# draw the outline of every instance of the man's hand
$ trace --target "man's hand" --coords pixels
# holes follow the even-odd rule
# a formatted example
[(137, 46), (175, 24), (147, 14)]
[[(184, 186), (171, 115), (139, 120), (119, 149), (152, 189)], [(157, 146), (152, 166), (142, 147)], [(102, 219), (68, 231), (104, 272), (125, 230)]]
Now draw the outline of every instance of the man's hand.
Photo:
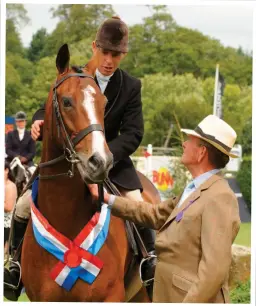
[(36, 141), (40, 135), (40, 125), (41, 127), (44, 123), (44, 120), (37, 120), (32, 124), (31, 131), (31, 135), (33, 140)]
[[(90, 192), (94, 201), (97, 201), (99, 199), (98, 188), (97, 184), (89, 184), (87, 185)], [(109, 200), (109, 194), (104, 191), (104, 203), (108, 204)]]

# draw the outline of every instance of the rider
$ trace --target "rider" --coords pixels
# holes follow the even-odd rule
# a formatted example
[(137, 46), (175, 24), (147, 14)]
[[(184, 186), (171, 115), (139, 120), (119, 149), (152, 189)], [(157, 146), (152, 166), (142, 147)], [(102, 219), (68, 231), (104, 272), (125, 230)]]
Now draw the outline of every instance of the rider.
[[(114, 158), (114, 167), (110, 170), (109, 175), (110, 180), (116, 185), (123, 195), (137, 201), (142, 201), (141, 193), (142, 187), (132, 162), (129, 156), (137, 149), (141, 142), (143, 136), (144, 128), (141, 97), (141, 82), (118, 67), (127, 54), (128, 50), (128, 26), (118, 17), (113, 17), (106, 20), (99, 28), (95, 39), (92, 43), (93, 56), (98, 64), (96, 71), (95, 80), (98, 85), (108, 100), (105, 111), (105, 121), (104, 123), (106, 140)], [(155, 237), (155, 232), (150, 229), (138, 227), (148, 252), (150, 256), (150, 260), (146, 261), (143, 272), (145, 280), (153, 278), (155, 265), (155, 249), (154, 245)], [(43, 123), (45, 109), (44, 106), (33, 115), (33, 123), (31, 132), (34, 140), (42, 136), (40, 131)], [(6, 268), (4, 277), (6, 283), (16, 284), (19, 276), (19, 265), (12, 264), (9, 272)], [(21, 289), (13, 290), (11, 297), (17, 300)], [(150, 294), (152, 294), (152, 285), (147, 287)], [(28, 220), (29, 215), (21, 221)], [(25, 201), (29, 207), (28, 201)]]
[(15, 116), (15, 122), (17, 127), (14, 131), (10, 131), (7, 135), (6, 142), (6, 152), (7, 156), (6, 158), (9, 163), (16, 157), (20, 157), (19, 158), (22, 164), (28, 167), (34, 166), (33, 159), (36, 153), (35, 141), (33, 140), (29, 131), (25, 129), (26, 125), (26, 119), (27, 121), (26, 114), (22, 111), (18, 111)]

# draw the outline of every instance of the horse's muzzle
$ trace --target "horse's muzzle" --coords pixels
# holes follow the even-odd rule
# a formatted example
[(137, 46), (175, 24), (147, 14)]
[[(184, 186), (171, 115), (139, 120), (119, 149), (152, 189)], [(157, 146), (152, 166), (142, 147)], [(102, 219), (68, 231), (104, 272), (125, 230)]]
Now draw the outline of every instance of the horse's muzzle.
[(111, 152), (103, 157), (97, 152), (93, 154), (87, 159), (83, 156), (81, 156), (81, 154), (78, 155), (80, 160), (81, 160), (81, 164), (77, 166), (80, 172), (80, 173), (85, 181), (89, 181), (95, 183), (103, 182), (104, 180), (108, 175), (109, 170), (113, 167), (113, 156)]

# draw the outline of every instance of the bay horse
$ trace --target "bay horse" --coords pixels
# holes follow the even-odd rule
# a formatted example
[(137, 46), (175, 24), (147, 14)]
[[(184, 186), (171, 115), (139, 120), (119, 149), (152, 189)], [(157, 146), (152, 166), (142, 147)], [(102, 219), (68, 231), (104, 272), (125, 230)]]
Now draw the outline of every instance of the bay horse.
[[(45, 118), (43, 130), (43, 144), (41, 160), (42, 164), (48, 163), (46, 167), (41, 167), (38, 191), (38, 207), (41, 213), (56, 230), (72, 241), (95, 213), (95, 204), (85, 183), (100, 183), (107, 177), (109, 169), (112, 167), (113, 159), (104, 137), (104, 111), (106, 99), (93, 79), (96, 65), (92, 58), (80, 74), (76, 69), (69, 67), (69, 47), (65, 44), (60, 48), (56, 60), (58, 72), (56, 83), (50, 90), (46, 104)], [(49, 301), (62, 302), (66, 301), (89, 302), (120, 302), (125, 301), (125, 293), (124, 278), (132, 256), (126, 234), (124, 221), (111, 215), (108, 235), (105, 243), (97, 255), (104, 263), (103, 267), (96, 279), (91, 285), (79, 279), (70, 291), (66, 291), (50, 278), (50, 272), (59, 260), (44, 249), (36, 242), (30, 218), (24, 239), (21, 259), (22, 279), (28, 298), (32, 301)], [(150, 182), (143, 178), (145, 189), (144, 195), (150, 202), (159, 202), (158, 194)], [(144, 286), (132, 301), (149, 302)], [(69, 146), (71, 141), (75, 142), (74, 151)], [(65, 158), (59, 158), (63, 153), (63, 146), (65, 151)]]

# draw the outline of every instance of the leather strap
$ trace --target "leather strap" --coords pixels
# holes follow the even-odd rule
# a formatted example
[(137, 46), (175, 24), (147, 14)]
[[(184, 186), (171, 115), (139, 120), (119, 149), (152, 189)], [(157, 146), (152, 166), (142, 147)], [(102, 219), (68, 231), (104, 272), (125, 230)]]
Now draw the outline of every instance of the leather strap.
[(79, 132), (76, 137), (72, 139), (73, 146), (75, 147), (83, 138), (89, 134), (94, 131), (102, 131), (103, 133), (103, 129), (101, 125), (99, 124), (91, 124), (91, 125)]

